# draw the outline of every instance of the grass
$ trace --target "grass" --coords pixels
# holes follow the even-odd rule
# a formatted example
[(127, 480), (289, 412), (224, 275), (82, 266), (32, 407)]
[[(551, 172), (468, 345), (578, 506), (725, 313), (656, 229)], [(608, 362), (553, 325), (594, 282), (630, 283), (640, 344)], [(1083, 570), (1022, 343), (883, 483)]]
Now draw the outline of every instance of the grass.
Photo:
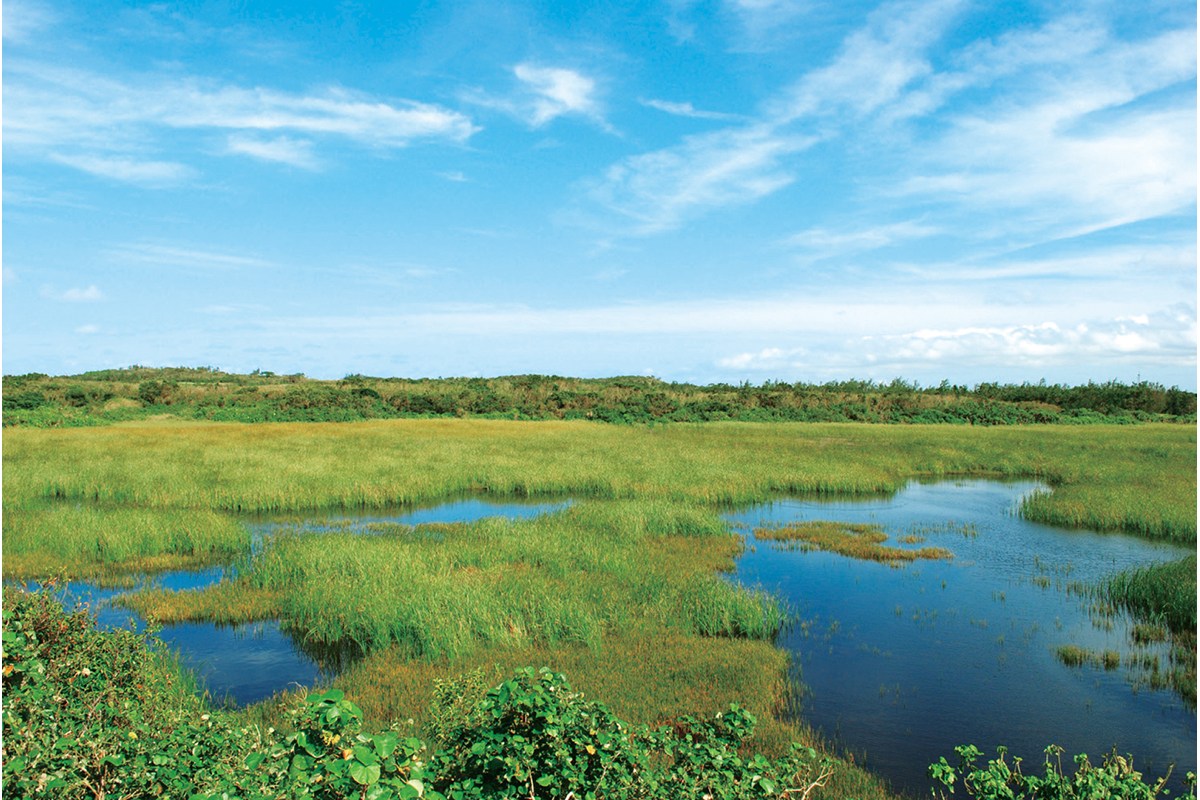
[(4, 578), (21, 579), (53, 575), (103, 581), (122, 575), (200, 568), (228, 561), (245, 552), (250, 546), (250, 531), (228, 514), (202, 509), (103, 507), (81, 503), (35, 503), (20, 509), (11, 508), (6, 499), (3, 518)]
[[(953, 558), (952, 553), (944, 548), (926, 547), (915, 550), (882, 546), (889, 537), (880, 526), (867, 524), (841, 523), (821, 521), (806, 521), (775, 527), (765, 527), (754, 530), (755, 538), (772, 542), (773, 546), (785, 549), (793, 549), (797, 547), (823, 550), (862, 560), (870, 560), (894, 565), (919, 559), (935, 560)], [(913, 539), (918, 537), (905, 537), (911, 544)]]
[(583, 422), (520, 422), (485, 420), (394, 420), (347, 424), (144, 424), (63, 430), (11, 429), (4, 432), (3, 481), (5, 512), (22, 513), (50, 499), (145, 508), (251, 512), (412, 504), (474, 491), (504, 496), (571, 495), (596, 498), (660, 498), (707, 504), (756, 502), (785, 492), (860, 495), (897, 491), (911, 479), (963, 474), (1039, 478), (1055, 488), (1027, 499), (1022, 512), (1035, 521), (1133, 533), (1191, 544), (1196, 540), (1195, 430), (1184, 426), (1150, 424), (1126, 427), (1042, 427), (876, 426), (847, 424), (723, 423), (645, 427), (600, 425)]
[(1135, 617), (1166, 625), (1172, 632), (1195, 631), (1197, 624), (1197, 558), (1193, 555), (1176, 561), (1144, 567), (1127, 569), (1109, 576), (1095, 591), (1111, 605), (1129, 610)]
[[(633, 721), (649, 721), (741, 702), (765, 720), (755, 745), (767, 751), (812, 733), (769, 718), (784, 702), (785, 661), (768, 642), (783, 613), (766, 595), (735, 589), (720, 577), (742, 545), (716, 515), (720, 505), (767, 500), (781, 493), (864, 495), (896, 491), (912, 479), (964, 475), (1038, 478), (1054, 488), (1027, 501), (1023, 513), (1040, 521), (1118, 530), (1194, 544), (1196, 537), (1195, 430), (1181, 426), (991, 428), (739, 423), (645, 427), (474, 420), (401, 420), (369, 423), (252, 425), (166, 422), (74, 429), (5, 429), (3, 450), (4, 576), (27, 577), (65, 570), (82, 577), (240, 561), (236, 577), (203, 592), (144, 591), (128, 597), (128, 604), (159, 620), (281, 618), (309, 647), (346, 642), (367, 653), (337, 680), (376, 720), (420, 718), (433, 683), (473, 669), (547, 664)], [(576, 497), (573, 507), (535, 519), (442, 526), (374, 526), (370, 530), (284, 531), (249, 562), (250, 535), (234, 514), (409, 506), (474, 492), (506, 497)], [(852, 770), (832, 796), (883, 796), (866, 774)], [(864, 533), (857, 547), (880, 546)]]
[(595, 501), (527, 520), (488, 518), (471, 524), (374, 526), (370, 534), (300, 529), (276, 535), (238, 578), (203, 591), (168, 592), (148, 590), (128, 596), (121, 602), (163, 622), (200, 619), (239, 622), (278, 616), (306, 641), (324, 644), (352, 643), (363, 651), (395, 646), (413, 658), (457, 658), (481, 646), (583, 644), (597, 647), (605, 636), (642, 623), (707, 636), (770, 638), (784, 622), (784, 610), (767, 594), (737, 588), (714, 573), (730, 567), (742, 544), (713, 511), (666, 501)]

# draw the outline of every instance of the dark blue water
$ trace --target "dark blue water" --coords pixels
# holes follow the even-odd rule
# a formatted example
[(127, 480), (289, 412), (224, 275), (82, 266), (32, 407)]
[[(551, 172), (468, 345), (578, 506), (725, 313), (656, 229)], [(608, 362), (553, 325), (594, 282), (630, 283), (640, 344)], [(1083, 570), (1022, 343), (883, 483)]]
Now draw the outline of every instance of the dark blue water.
[[(1086, 752), (1095, 764), (1110, 750), (1134, 754), (1135, 769), (1159, 776), (1173, 763), (1176, 777), (1196, 768), (1196, 714), (1167, 690), (1133, 689), (1126, 669), (1070, 668), (1057, 661), (1054, 651), (1062, 643), (1129, 654), (1128, 619), (1093, 620), (1087, 601), (1066, 590), (1070, 581), (1091, 582), (1116, 569), (1178, 558), (1194, 551), (1120, 535), (1054, 528), (1025, 521), (1014, 513), (1023, 494), (1040, 489), (1036, 484), (960, 481), (911, 485), (891, 499), (854, 502), (783, 500), (728, 515), (732, 522), (748, 529), (800, 520), (826, 520), (881, 524), (892, 537), (887, 546), (947, 548), (956, 556), (950, 561), (917, 561), (899, 568), (823, 552), (784, 551), (749, 536), (750, 546), (738, 562), (736, 579), (776, 590), (794, 605), (803, 621), (777, 643), (791, 651), (803, 686), (802, 717), (898, 787), (915, 795), (928, 796), (927, 766), (942, 756), (955, 763), (954, 746), (973, 743), (992, 758), (999, 744), (1025, 759), (1027, 773), (1042, 764), (1044, 747), (1055, 743), (1071, 754)], [(916, 531), (925, 537), (921, 544), (897, 544), (896, 538)], [(1156, 646), (1165, 663), (1167, 647)]]
[[(298, 686), (310, 687), (340, 670), (345, 658), (353, 656), (343, 651), (314, 648), (292, 636), (275, 621), (221, 627), (210, 623), (183, 623), (164, 627), (158, 634), (167, 647), (177, 650), (184, 666), (192, 670), (212, 697), (243, 705), (269, 698), (277, 692)], [(412, 525), (428, 523), (472, 522), (486, 517), (529, 518), (566, 507), (570, 501), (548, 503), (492, 502), (481, 499), (465, 499), (428, 508), (408, 509), (364, 515), (332, 514), (306, 522), (305, 526), (315, 529), (330, 523), (352, 521), (356, 527), (378, 521)], [(61, 589), (64, 603), (89, 602), (102, 627), (142, 628), (142, 621), (132, 612), (109, 605), (106, 601), (129, 589), (101, 589), (85, 583), (70, 583)], [(153, 576), (152, 583), (171, 590), (198, 589), (216, 583), (225, 575), (225, 570), (218, 568), (195, 572), (173, 572)], [(260, 541), (290, 523), (266, 518), (249, 523)]]

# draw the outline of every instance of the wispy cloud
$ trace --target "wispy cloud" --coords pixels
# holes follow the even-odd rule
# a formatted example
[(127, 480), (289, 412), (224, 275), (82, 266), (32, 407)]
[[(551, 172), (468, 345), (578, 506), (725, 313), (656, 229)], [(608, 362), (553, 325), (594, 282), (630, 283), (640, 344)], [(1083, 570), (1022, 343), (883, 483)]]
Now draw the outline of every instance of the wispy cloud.
[[(122, 80), (26, 60), (8, 59), (5, 66), (5, 144), (18, 154), (49, 157), (62, 163), (119, 179), (145, 181), (147, 172), (167, 172), (164, 163), (145, 158), (164, 130), (205, 129), (230, 132), (225, 152), (308, 167), (314, 164), (313, 141), (335, 136), (374, 149), (404, 147), (418, 141), (462, 142), (478, 130), (464, 114), (436, 105), (409, 100), (387, 100), (338, 87), (301, 95), (264, 88), (250, 88), (194, 78), (138, 77)], [(307, 138), (261, 138), (263, 132), (289, 131)], [(180, 165), (176, 165), (174, 179), (186, 177)], [(64, 155), (68, 147), (75, 149), (80, 155)]]
[(33, 34), (50, 25), (56, 20), (56, 13), (41, 3), (25, 0), (6, 0), (3, 5), (3, 41), (7, 43), (21, 43), (28, 40)]
[[(588, 196), (626, 218), (625, 233), (640, 236), (674, 228), (707, 211), (764, 197), (788, 185), (803, 166), (804, 152), (817, 141), (854, 153), (852, 165), (884, 172), (862, 188), (859, 200), (936, 203), (944, 206), (926, 223), (929, 228), (959, 227), (961, 235), (979, 237), (1024, 233), (1026, 240), (1065, 236), (1166, 213), (1195, 200), (1195, 91), (1139, 107), (1137, 100), (1194, 78), (1196, 71), (1195, 33), (1187, 28), (1132, 41), (1118, 40), (1098, 18), (1060, 17), (1040, 28), (1028, 28), (931, 56), (964, 7), (959, 1), (885, 3), (848, 37), (829, 63), (800, 75), (788, 89), (763, 104), (756, 120), (620, 161), (587, 187)], [(795, 239), (800, 246), (868, 246), (888, 225), (876, 222), (873, 233), (854, 240), (815, 228)], [(1006, 219), (989, 229), (977, 222), (964, 232), (958, 224), (962, 210), (1005, 209)], [(672, 113), (688, 114), (691, 105), (642, 101)], [(951, 112), (951, 101), (970, 92), (970, 102)], [(784, 11), (782, 4), (761, 3), (761, 12)]]
[(284, 136), (268, 140), (242, 135), (231, 135), (228, 140), (228, 152), (245, 155), (262, 160), (283, 163), (307, 169), (315, 169), (318, 165), (313, 153), (313, 142), (309, 140), (299, 140)]
[(594, 80), (569, 69), (536, 67), (529, 64), (519, 64), (514, 69), (514, 74), (535, 96), (532, 106), (532, 124), (537, 127), (563, 114), (574, 113), (599, 118), (599, 110), (595, 95), (596, 86)]
[(905, 221), (884, 225), (836, 232), (821, 228), (812, 228), (792, 235), (785, 240), (785, 244), (815, 250), (841, 253), (851, 251), (858, 251), (883, 247), (897, 242), (927, 237), (941, 233), (941, 229), (935, 226), (925, 225), (915, 221)]
[(572, 115), (588, 118), (606, 130), (611, 130), (603, 115), (596, 80), (572, 69), (538, 66), (528, 63), (521, 63), (512, 68), (513, 74), (518, 82), (516, 90), (507, 96), (499, 96), (477, 91), (465, 94), (464, 99), (475, 104), (498, 109), (537, 129), (561, 116)]
[(140, 263), (179, 266), (193, 268), (226, 270), (235, 269), (272, 267), (277, 265), (270, 261), (255, 257), (182, 247), (166, 244), (144, 243), (130, 243), (108, 251), (107, 254), (111, 260), (122, 263)]
[(73, 288), (58, 292), (48, 286), (42, 287), (41, 296), (48, 299), (60, 302), (77, 303), (99, 302), (108, 299), (94, 284), (85, 289)]
[(638, 101), (645, 105), (673, 115), (702, 119), (723, 120), (736, 120), (743, 118), (739, 115), (712, 111), (698, 110), (689, 102), (680, 103), (655, 99), (645, 99)]
[(770, 126), (752, 126), (687, 137), (680, 146), (628, 158), (608, 169), (601, 180), (590, 187), (589, 196), (623, 218), (631, 234), (647, 235), (678, 227), (696, 215), (710, 209), (754, 200), (788, 185), (795, 179), (784, 163), (785, 157), (803, 150), (816, 142), (816, 138), (778, 135)]
[(149, 160), (140, 160), (128, 157), (110, 157), (83, 155), (70, 155), (58, 152), (48, 153), (49, 160), (75, 168), (90, 174), (123, 182), (152, 186), (171, 185), (192, 178), (198, 173), (192, 168), (180, 163)]

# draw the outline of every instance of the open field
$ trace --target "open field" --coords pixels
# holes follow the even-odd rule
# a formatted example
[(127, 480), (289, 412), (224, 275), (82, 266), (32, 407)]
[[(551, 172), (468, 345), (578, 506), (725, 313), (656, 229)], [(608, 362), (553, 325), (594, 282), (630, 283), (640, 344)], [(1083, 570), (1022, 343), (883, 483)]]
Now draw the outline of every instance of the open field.
[[(3, 460), (5, 578), (59, 573), (98, 576), (216, 563), (239, 563), (252, 545), (236, 514), (295, 512), (427, 503), (478, 491), (500, 496), (576, 498), (570, 509), (527, 521), (492, 520), (457, 525), (380, 526), (368, 533), (284, 531), (242, 566), (238, 578), (199, 593), (143, 592), (126, 601), (152, 618), (232, 621), (278, 617), (313, 644), (353, 643), (368, 654), (336, 680), (376, 726), (398, 718), (423, 726), (435, 683), (479, 668), (492, 676), (526, 664), (547, 664), (633, 722), (658, 723), (686, 714), (710, 714), (738, 701), (761, 719), (751, 748), (778, 756), (792, 739), (814, 743), (812, 732), (772, 717), (787, 704), (786, 657), (769, 644), (783, 612), (768, 595), (733, 588), (718, 578), (742, 545), (716, 514), (725, 505), (765, 500), (782, 493), (866, 495), (895, 491), (912, 479), (964, 475), (1038, 478), (1054, 488), (1027, 501), (1023, 513), (1037, 520), (1196, 543), (1195, 428), (1181, 425), (992, 427), (726, 423), (642, 427), (563, 421), (393, 420), (376, 422), (255, 425), (166, 421), (94, 428), (5, 430)], [(824, 796), (883, 797), (887, 793), (859, 771), (846, 769)], [(247, 713), (275, 720), (269, 705)]]

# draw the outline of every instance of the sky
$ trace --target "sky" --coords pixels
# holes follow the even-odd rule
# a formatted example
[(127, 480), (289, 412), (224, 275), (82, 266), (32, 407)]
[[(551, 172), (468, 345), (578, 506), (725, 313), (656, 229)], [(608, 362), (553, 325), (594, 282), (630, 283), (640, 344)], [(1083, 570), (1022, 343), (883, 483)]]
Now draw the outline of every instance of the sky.
[(356, 373), (384, 377), (649, 375), (683, 383), (894, 379), (936, 383), (1142, 381), (1196, 390), (1196, 7), (1195, 2), (848, 2), (844, 0), (666, 0), (642, 3), (162, 2), (4, 0), (3, 7), (3, 374), (67, 374), (124, 366), (197, 366), (337, 378)]

